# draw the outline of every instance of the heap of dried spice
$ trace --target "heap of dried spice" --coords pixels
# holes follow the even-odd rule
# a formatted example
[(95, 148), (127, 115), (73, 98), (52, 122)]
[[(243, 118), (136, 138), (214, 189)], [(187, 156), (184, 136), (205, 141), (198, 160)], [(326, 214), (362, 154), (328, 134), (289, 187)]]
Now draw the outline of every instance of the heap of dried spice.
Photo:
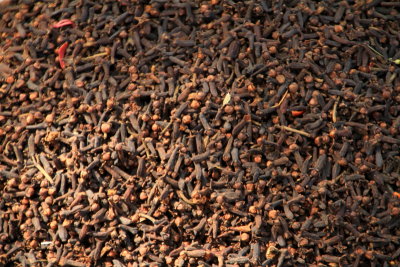
[(99, 0), (51, 1), (15, 0), (3, 5), (0, 11), (0, 266), (299, 266), (400, 266), (400, 158), (399, 154), (400, 136), (400, 3), (396, 1), (368, 1), (166, 0)]

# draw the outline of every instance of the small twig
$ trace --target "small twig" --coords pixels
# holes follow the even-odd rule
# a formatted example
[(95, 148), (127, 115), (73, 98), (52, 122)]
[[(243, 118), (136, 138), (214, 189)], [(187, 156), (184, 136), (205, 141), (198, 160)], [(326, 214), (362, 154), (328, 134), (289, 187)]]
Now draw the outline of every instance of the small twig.
[(149, 159), (150, 157), (150, 152), (146, 144), (146, 142), (143, 142), (143, 145), (145, 149), (146, 155)]
[(141, 213), (137, 214), (141, 217), (145, 218), (149, 220), (154, 224), (156, 224), (156, 219), (155, 219), (152, 217), (148, 215)]
[[(386, 58), (379, 52), (375, 49), (369, 45), (367, 44), (366, 46), (377, 55), (383, 58), (384, 59)], [(386, 61), (388, 61), (395, 64), (400, 65), (400, 59), (396, 59), (388, 58), (388, 60)]]
[(385, 57), (379, 52), (375, 49), (369, 45), (367, 44), (366, 46), (376, 54), (382, 57), (383, 58)]
[(102, 52), (104, 53), (100, 53), (90, 56), (87, 57), (85, 58), (80, 59), (83, 61), (89, 61), (98, 57), (105, 56), (109, 53), (105, 52)]
[(332, 119), (334, 123), (337, 121), (337, 107), (340, 100), (340, 97), (337, 97), (339, 98), (335, 101), (332, 112), (333, 113), (332, 115)]
[(172, 119), (161, 132), (160, 135), (162, 136), (165, 132), (172, 124)]
[(276, 127), (280, 128), (280, 129), (289, 131), (300, 134), (307, 137), (311, 137), (311, 134), (308, 133), (303, 131), (299, 130), (286, 126), (280, 125), (276, 125)]
[(274, 108), (279, 107), (281, 105), (288, 94), (289, 91), (287, 89), (285, 93), (279, 102), (277, 102), (279, 103), (271, 107)]
[(54, 184), (54, 182), (50, 175), (45, 171), (43, 167), (39, 165), (33, 156), (32, 155), (32, 160), (34, 165), (45, 177), (51, 184)]
[(178, 94), (180, 86), (178, 84), (175, 88), (172, 99), (173, 99), (174, 102), (176, 102), (178, 97)]

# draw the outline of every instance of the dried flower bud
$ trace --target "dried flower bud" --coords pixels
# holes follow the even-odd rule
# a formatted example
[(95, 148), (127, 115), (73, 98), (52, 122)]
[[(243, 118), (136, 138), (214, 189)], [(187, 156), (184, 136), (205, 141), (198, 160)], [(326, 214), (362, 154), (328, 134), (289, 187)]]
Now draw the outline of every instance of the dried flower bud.
[(109, 133), (111, 131), (111, 127), (112, 127), (110, 123), (102, 123), (101, 127), (101, 131), (104, 133)]

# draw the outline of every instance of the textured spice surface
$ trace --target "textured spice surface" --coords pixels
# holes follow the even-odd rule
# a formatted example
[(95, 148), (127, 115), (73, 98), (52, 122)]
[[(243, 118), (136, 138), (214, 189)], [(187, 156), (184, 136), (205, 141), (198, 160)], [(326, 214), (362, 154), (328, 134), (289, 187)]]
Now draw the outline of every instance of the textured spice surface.
[(25, 1), (10, 1), (0, 12), (0, 263), (16, 266), (194, 266), (366, 266), (386, 266), (399, 264), (400, 182), (400, 76), (400, 4), (395, 1), (244, 1), (222, 0), (198, 1), (141, 0), (99, 1)]

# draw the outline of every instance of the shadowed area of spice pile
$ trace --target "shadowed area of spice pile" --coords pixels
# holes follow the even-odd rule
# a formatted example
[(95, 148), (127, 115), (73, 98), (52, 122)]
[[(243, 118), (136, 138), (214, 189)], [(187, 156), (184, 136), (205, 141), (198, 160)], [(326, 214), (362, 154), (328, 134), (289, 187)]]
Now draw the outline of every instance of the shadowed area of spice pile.
[(399, 155), (400, 135), (400, 3), (396, 1), (274, 1), (194, 0), (44, 1), (22, 0), (3, 5), (0, 15), (0, 266), (199, 266), (392, 266), (400, 264), (400, 159)]

